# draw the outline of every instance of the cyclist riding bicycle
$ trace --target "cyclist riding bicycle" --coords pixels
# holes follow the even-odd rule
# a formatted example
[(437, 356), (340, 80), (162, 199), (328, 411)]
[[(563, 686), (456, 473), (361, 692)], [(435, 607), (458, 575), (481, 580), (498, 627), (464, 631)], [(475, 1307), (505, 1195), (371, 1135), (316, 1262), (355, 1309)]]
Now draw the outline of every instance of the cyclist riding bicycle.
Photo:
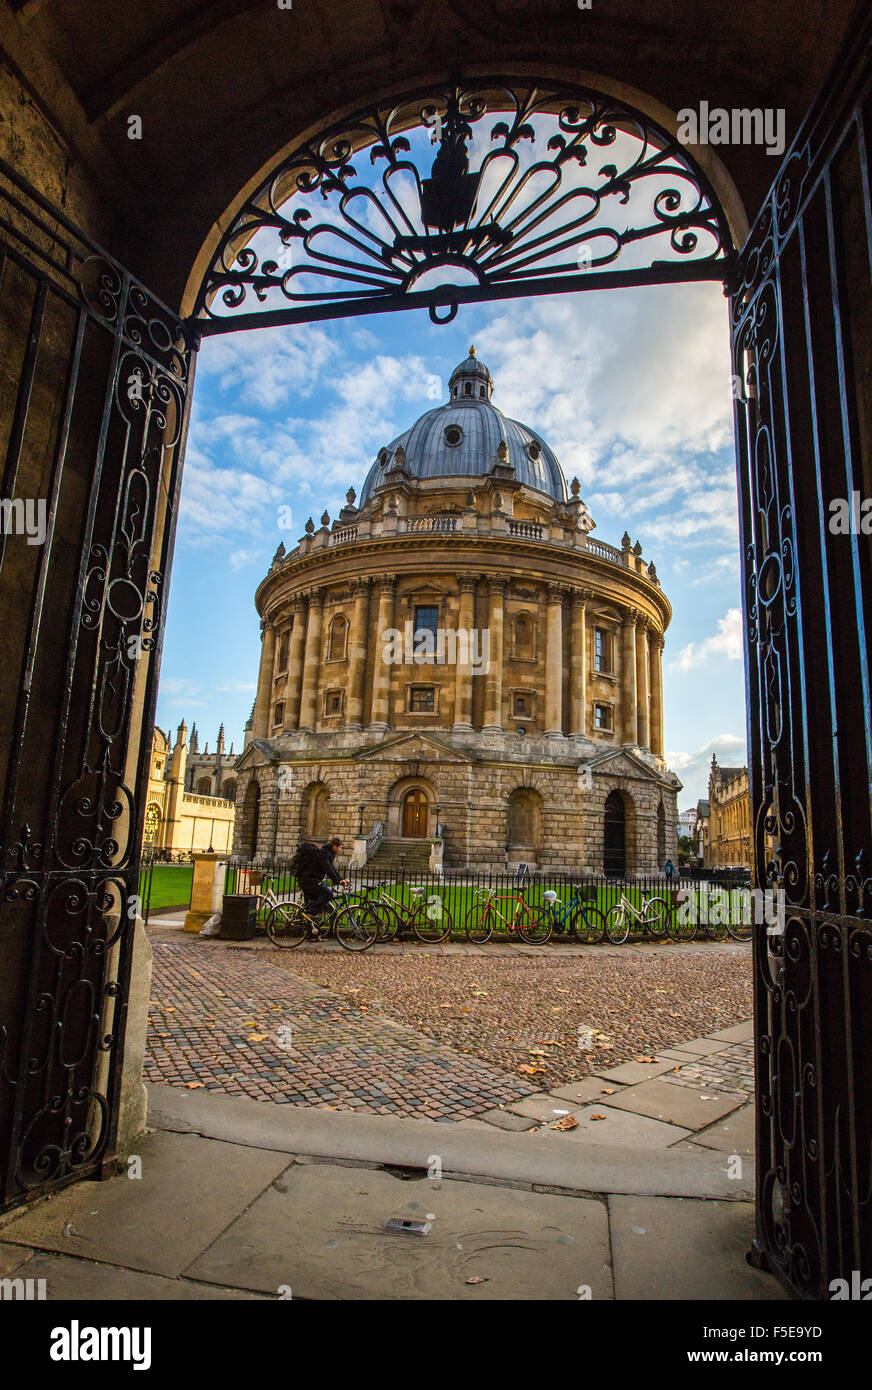
[(341, 879), (335, 865), (336, 856), (342, 849), (342, 840), (338, 837), (333, 837), (319, 847), (312, 845), (307, 847), (308, 851), (305, 863), (297, 875), (298, 884), (304, 896), (304, 904), (307, 911), (315, 919), (321, 917), (331, 905), (334, 897), (333, 890), (322, 881), (326, 877), (339, 887), (348, 887), (350, 880)]

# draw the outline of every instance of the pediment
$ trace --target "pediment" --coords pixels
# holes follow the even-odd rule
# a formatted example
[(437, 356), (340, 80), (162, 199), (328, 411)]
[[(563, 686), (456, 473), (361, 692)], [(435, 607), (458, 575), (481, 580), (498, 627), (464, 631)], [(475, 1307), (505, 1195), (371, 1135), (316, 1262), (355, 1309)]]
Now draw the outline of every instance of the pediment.
[(364, 750), (354, 756), (356, 761), (377, 759), (401, 762), (412, 761), (435, 761), (468, 765), (477, 761), (475, 757), (459, 751), (448, 743), (432, 735), (416, 732), (389, 738), (375, 746)]
[(253, 767), (267, 766), (276, 760), (271, 746), (263, 740), (253, 740), (235, 761), (234, 766), (237, 771), (247, 770)]
[(618, 748), (603, 750), (585, 763), (594, 772), (641, 779), (661, 784), (665, 781), (664, 775), (651, 768), (645, 761), (628, 748)]

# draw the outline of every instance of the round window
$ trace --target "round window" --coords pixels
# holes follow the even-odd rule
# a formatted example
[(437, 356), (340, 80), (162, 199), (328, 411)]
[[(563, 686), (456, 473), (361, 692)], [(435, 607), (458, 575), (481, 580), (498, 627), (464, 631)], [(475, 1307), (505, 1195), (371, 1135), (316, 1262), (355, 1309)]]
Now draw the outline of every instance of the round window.
[(541, 452), (539, 444), (535, 441), (532, 441), (527, 447), (527, 452), (530, 459), (534, 462), (538, 460)]
[(381, 467), (385, 468), (389, 461), (389, 455), (387, 449), (383, 448), (379, 451), (378, 458), (378, 462)]
[(444, 437), (447, 444), (452, 447), (456, 447), (461, 443), (463, 436), (463, 430), (458, 425), (448, 425), (444, 431)]

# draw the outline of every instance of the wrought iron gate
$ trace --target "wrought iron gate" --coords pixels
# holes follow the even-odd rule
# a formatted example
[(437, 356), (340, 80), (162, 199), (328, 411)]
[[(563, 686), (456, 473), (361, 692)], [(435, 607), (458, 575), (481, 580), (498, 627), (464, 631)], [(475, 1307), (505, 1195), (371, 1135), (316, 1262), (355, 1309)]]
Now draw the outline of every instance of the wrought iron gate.
[(4, 507), (0, 549), (3, 705), (12, 729), (11, 745), (0, 748), (0, 938), (4, 966), (0, 983), (0, 1208), (97, 1170), (113, 1152), (118, 1119), (120, 1070), (138, 884), (144, 786), (154, 713), (162, 604), (168, 578), (193, 358), (178, 320), (115, 261), (0, 162), (0, 351), (5, 463), (0, 494)]
[[(872, 216), (868, 141), (872, 133), (872, 21), (870, 13), (799, 131), (742, 252), (732, 287), (734, 378), (748, 389), (736, 403), (754, 849), (757, 882), (773, 884), (785, 893), (786, 923), (783, 937), (756, 928), (755, 977), (758, 1101), (757, 1130), (757, 1237), (752, 1258), (773, 1269), (804, 1298), (828, 1298), (833, 1278), (872, 1273), (872, 772), (868, 624), (872, 587), (869, 534), (861, 534), (859, 499), (872, 497)], [(848, 508), (847, 531), (836, 518), (840, 498)]]

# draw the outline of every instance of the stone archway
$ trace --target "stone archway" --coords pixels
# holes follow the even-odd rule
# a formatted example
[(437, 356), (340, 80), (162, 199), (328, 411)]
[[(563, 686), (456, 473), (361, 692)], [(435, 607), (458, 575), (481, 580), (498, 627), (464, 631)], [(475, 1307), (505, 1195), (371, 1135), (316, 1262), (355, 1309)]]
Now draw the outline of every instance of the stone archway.
[(607, 875), (625, 878), (628, 870), (627, 841), (627, 817), (624, 797), (619, 791), (614, 790), (606, 797), (603, 815), (603, 872)]
[(303, 794), (301, 810), (301, 827), (303, 839), (319, 841), (325, 841), (331, 831), (330, 816), (330, 791), (327, 785), (321, 782), (315, 782), (308, 785)]
[(514, 789), (508, 798), (506, 839), (509, 860), (538, 863), (541, 856), (543, 840), (543, 799), (539, 792), (529, 786)]
[(243, 797), (239, 838), (240, 853), (245, 857), (253, 857), (257, 854), (260, 822), (261, 792), (260, 782), (252, 777)]

